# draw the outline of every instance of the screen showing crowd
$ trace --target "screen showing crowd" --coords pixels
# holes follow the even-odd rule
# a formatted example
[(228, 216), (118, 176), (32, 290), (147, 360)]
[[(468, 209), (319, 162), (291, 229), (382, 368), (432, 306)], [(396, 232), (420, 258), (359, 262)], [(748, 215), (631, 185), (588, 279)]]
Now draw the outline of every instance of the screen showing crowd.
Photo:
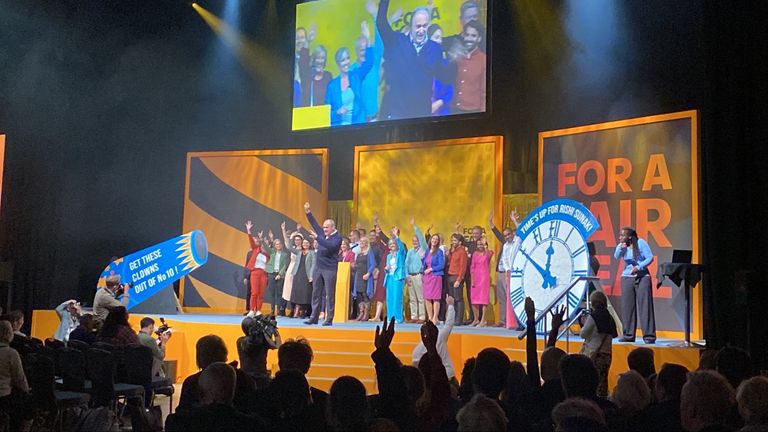
[(486, 49), (487, 0), (320, 0), (298, 4), (295, 35), (295, 57), (293, 87), (293, 130), (340, 126), (382, 121), (484, 112), (486, 108), (486, 69), (488, 64)]

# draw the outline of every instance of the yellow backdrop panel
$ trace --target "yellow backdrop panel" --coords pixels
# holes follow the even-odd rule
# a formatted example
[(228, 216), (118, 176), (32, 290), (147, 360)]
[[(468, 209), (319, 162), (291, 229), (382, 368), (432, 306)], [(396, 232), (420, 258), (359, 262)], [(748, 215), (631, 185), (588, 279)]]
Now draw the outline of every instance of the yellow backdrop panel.
[(434, 225), (432, 232), (448, 237), (454, 230), (456, 221), (461, 221), (463, 230), (466, 236), (473, 225), (487, 226), (489, 212), (493, 211), (498, 221), (502, 208), (501, 196), (502, 190), (501, 180), (502, 156), (502, 136), (485, 137), (427, 142), (419, 142), (380, 146), (358, 146), (355, 150), (355, 222), (367, 227), (372, 225), (373, 213), (378, 211), (383, 228), (387, 230), (393, 225), (401, 226), (404, 243), (409, 244), (413, 233), (407, 223), (412, 215), (424, 231), (430, 223)]

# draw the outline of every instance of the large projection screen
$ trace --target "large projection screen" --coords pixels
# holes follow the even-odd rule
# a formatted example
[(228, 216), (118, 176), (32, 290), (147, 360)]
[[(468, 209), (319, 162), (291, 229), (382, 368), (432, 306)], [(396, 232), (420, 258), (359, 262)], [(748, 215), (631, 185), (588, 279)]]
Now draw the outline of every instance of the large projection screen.
[(293, 76), (293, 130), (362, 125), (374, 122), (485, 113), (486, 109), (486, 91), (490, 61), (487, 42), (488, 0), (383, 0), (379, 1), (319, 0), (296, 5), (295, 58)]

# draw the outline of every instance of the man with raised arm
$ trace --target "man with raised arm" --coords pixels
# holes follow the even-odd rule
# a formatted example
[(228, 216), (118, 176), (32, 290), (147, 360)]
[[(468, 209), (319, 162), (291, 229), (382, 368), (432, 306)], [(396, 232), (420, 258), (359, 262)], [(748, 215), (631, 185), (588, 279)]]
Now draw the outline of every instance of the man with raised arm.
[(455, 81), (456, 71), (456, 59), (460, 56), (459, 52), (450, 51), (445, 59), (443, 55), (443, 50), (441, 45), (429, 39), (427, 32), (431, 19), (430, 9), (421, 6), (414, 10), (411, 16), (410, 30), (408, 35), (393, 30), (387, 18), (390, 0), (380, 0), (376, 21), (376, 25), (384, 47), (385, 77), (388, 90), (384, 94), (379, 119), (398, 119), (430, 116), (432, 109), (432, 88), (434, 78), (446, 83)]
[(327, 309), (323, 325), (328, 326), (332, 325), (335, 307), (335, 293), (339, 251), (342, 239), (336, 228), (335, 222), (331, 219), (326, 219), (321, 227), (310, 211), (310, 204), (306, 201), (304, 208), (308, 221), (312, 227), (314, 232), (318, 233), (316, 238), (318, 245), (316, 252), (316, 267), (313, 277), (312, 308), (312, 316), (304, 323), (310, 325), (318, 323), (318, 318), (322, 308), (323, 298)]
[[(514, 257), (520, 246), (520, 239), (516, 235), (515, 229), (508, 227), (504, 229), (503, 233), (498, 230), (493, 221), (493, 211), (490, 212), (489, 219), (489, 226), (496, 237), (502, 244), (502, 250), (497, 259), (497, 281), (496, 298), (500, 305), (498, 322), (497, 327), (516, 327), (518, 331), (523, 329), (523, 323), (519, 322), (510, 303), (509, 282), (511, 267)], [(519, 215), (516, 210), (510, 211), (510, 218), (517, 228), (519, 224)], [(506, 321), (509, 316), (509, 322)]]

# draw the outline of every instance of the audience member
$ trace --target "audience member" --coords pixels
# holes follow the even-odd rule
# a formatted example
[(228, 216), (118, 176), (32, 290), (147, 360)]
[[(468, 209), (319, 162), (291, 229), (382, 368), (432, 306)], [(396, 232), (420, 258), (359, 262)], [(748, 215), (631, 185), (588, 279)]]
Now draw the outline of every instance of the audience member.
[(652, 401), (651, 392), (646, 382), (638, 372), (630, 370), (619, 375), (617, 384), (614, 389), (612, 399), (618, 408), (617, 422), (613, 425), (613, 429), (619, 431), (642, 431), (638, 427), (645, 418), (646, 410)]
[(482, 394), (478, 393), (457, 413), (458, 431), (463, 432), (477, 431), (500, 432), (506, 431), (508, 422), (507, 418), (504, 412), (496, 401)]
[(385, 321), (381, 329), (377, 325), (375, 336), (374, 345), (376, 349), (371, 356), (374, 361), (379, 389), (379, 395), (375, 409), (376, 416), (390, 419), (397, 425), (400, 430), (414, 430), (416, 426), (416, 408), (408, 403), (406, 388), (400, 369), (401, 365), (399, 360), (392, 352), (390, 347), (394, 334), (395, 317), (392, 317), (389, 323)]
[[(186, 378), (182, 385), (179, 407), (198, 407), (203, 405), (202, 396), (199, 381), (203, 370), (214, 363), (227, 361), (228, 351), (224, 342), (218, 335), (208, 335), (199, 339), (196, 344), (196, 364), (201, 371)], [(255, 391), (255, 386), (251, 378), (240, 369), (236, 369), (236, 382), (233, 403), (235, 408), (242, 412), (253, 412), (253, 407), (257, 402)]]
[(98, 335), (98, 341), (110, 344), (117, 347), (141, 343), (136, 333), (132, 330), (128, 321), (129, 314), (124, 306), (118, 306), (109, 309), (109, 312)]
[(9, 342), (9, 346), (18, 352), (22, 356), (32, 352), (31, 340), (20, 330), (24, 323), (24, 313), (18, 310), (13, 310), (7, 314), (0, 316), (0, 321), (8, 322), (11, 326), (13, 335), (14, 336)]
[(474, 395), (474, 386), (472, 378), (473, 373), (476, 363), (476, 357), (470, 357), (465, 362), (463, 366), (459, 388), (458, 395), (461, 401), (465, 404), (469, 402)]
[(28, 394), (30, 390), (23, 370), (21, 358), (18, 352), (9, 345), (14, 337), (14, 330), (9, 321), (0, 321), (0, 411), (9, 415), (11, 419), (12, 430), (29, 430), (34, 413), (33, 402)]
[(556, 432), (566, 432), (607, 431), (606, 419), (602, 410), (593, 400), (577, 397), (573, 397), (567, 399), (556, 406), (553, 410), (551, 415), (555, 428)]
[(75, 300), (67, 300), (58, 306), (55, 310), (60, 320), (60, 324), (54, 335), (54, 339), (65, 343), (69, 340), (69, 336), (72, 331), (79, 326), (79, 320), (81, 313), (80, 303)]
[(166, 420), (165, 430), (169, 432), (194, 430), (215, 431), (230, 431), (257, 430), (262, 429), (266, 426), (260, 419), (252, 415), (243, 414), (233, 406), (237, 377), (236, 371), (233, 367), (222, 362), (214, 362), (205, 368), (199, 378), (199, 387), (202, 406), (181, 408), (174, 414), (170, 414)]
[(364, 431), (368, 429), (369, 414), (365, 386), (356, 378), (349, 376), (342, 376), (335, 380), (331, 387), (330, 391), (329, 416), (328, 421), (332, 430), (337, 431)]
[(279, 370), (271, 382), (266, 393), (261, 411), (266, 418), (271, 421), (274, 430), (286, 431), (307, 430), (326, 430), (325, 418), (317, 416), (317, 411), (312, 409), (312, 402), (309, 385), (303, 373), (297, 369)]
[(715, 368), (722, 376), (726, 378), (733, 388), (738, 388), (741, 382), (751, 377), (752, 373), (751, 359), (749, 353), (741, 348), (733, 347), (724, 347), (715, 355)]
[(439, 331), (433, 322), (429, 321), (422, 325), (420, 329), (422, 343), (427, 347), (427, 352), (420, 360), (418, 366), (424, 379), (425, 387), (425, 392), (417, 407), (417, 428), (423, 430), (454, 429), (456, 414), (460, 407), (456, 400), (452, 399), (450, 386), (445, 367), (437, 349)]
[(501, 378), (508, 376), (510, 365), (509, 357), (502, 351), (497, 348), (485, 348), (477, 355), (474, 369), (472, 373), (472, 379), (474, 387), (476, 393), (481, 393), (490, 398), (497, 400), (505, 385), (505, 380)]
[(565, 400), (565, 396), (560, 375), (559, 367), (559, 363), (566, 354), (562, 349), (555, 347), (546, 347), (541, 355), (541, 378), (544, 382), (541, 386), (541, 397), (544, 410), (549, 413), (556, 405)]
[(27, 339), (27, 335), (20, 330), (24, 325), (25, 321), (23, 312), (19, 310), (13, 310), (8, 313), (8, 317), (13, 329), (14, 336), (19, 336)]
[(686, 381), (688, 369), (683, 366), (676, 364), (665, 363), (661, 368), (657, 376), (653, 390), (654, 398), (657, 401), (649, 407), (644, 418), (638, 426), (638, 429), (650, 430), (655, 429), (673, 432), (683, 431), (680, 422), (680, 396), (682, 388)]
[(744, 422), (744, 427), (739, 431), (744, 432), (768, 432), (768, 378), (761, 376), (756, 376), (742, 382), (739, 386), (736, 393), (736, 397), (739, 412)]
[[(455, 369), (448, 351), (448, 339), (454, 327), (455, 321), (454, 299), (449, 294), (446, 298), (447, 310), (446, 319), (444, 325), (439, 329), (437, 345), (437, 349), (446, 371), (449, 380), (455, 380)], [(415, 348), (413, 352), (412, 357), (414, 364), (418, 364), (420, 360), (427, 351), (426, 347), (421, 341)]]
[(656, 374), (656, 371), (654, 357), (654, 352), (652, 349), (644, 347), (639, 347), (632, 350), (628, 355), (627, 360), (629, 369), (637, 372), (645, 379), (648, 384), (652, 376)]
[[(309, 341), (301, 337), (295, 340), (289, 340), (282, 344), (278, 349), (278, 365), (280, 370), (288, 370), (295, 369), (306, 375), (310, 368), (313, 357), (313, 352)], [(315, 404), (320, 412), (325, 413), (328, 401), (328, 393), (320, 389), (314, 387), (310, 387), (310, 393), (314, 406)]]
[(581, 354), (569, 354), (562, 358), (560, 365), (561, 378), (564, 392), (567, 398), (578, 397), (590, 400), (597, 404), (603, 411), (607, 422), (612, 422), (617, 410), (615, 404), (603, 398), (597, 396), (598, 379), (598, 373), (591, 359)]
[(94, 315), (90, 314), (85, 314), (80, 317), (78, 327), (73, 330), (69, 335), (69, 341), (76, 340), (84, 342), (90, 345), (97, 341), (97, 337), (94, 330), (95, 322)]
[(540, 394), (540, 388), (532, 385), (523, 365), (517, 361), (511, 361), (509, 371), (506, 380), (506, 386), (501, 398), (503, 408), (509, 422), (509, 428), (516, 431), (529, 431), (537, 429), (540, 423), (549, 418), (549, 411), (544, 412), (544, 406), (541, 402)]
[(714, 349), (706, 349), (701, 351), (699, 359), (699, 365), (697, 370), (715, 370), (715, 358), (718, 351)]
[(728, 431), (733, 429), (725, 425), (731, 411), (735, 404), (735, 397), (733, 388), (723, 376), (713, 371), (705, 370), (690, 373), (685, 384), (682, 389), (680, 402), (681, 422), (683, 429), (689, 432), (712, 431)]

